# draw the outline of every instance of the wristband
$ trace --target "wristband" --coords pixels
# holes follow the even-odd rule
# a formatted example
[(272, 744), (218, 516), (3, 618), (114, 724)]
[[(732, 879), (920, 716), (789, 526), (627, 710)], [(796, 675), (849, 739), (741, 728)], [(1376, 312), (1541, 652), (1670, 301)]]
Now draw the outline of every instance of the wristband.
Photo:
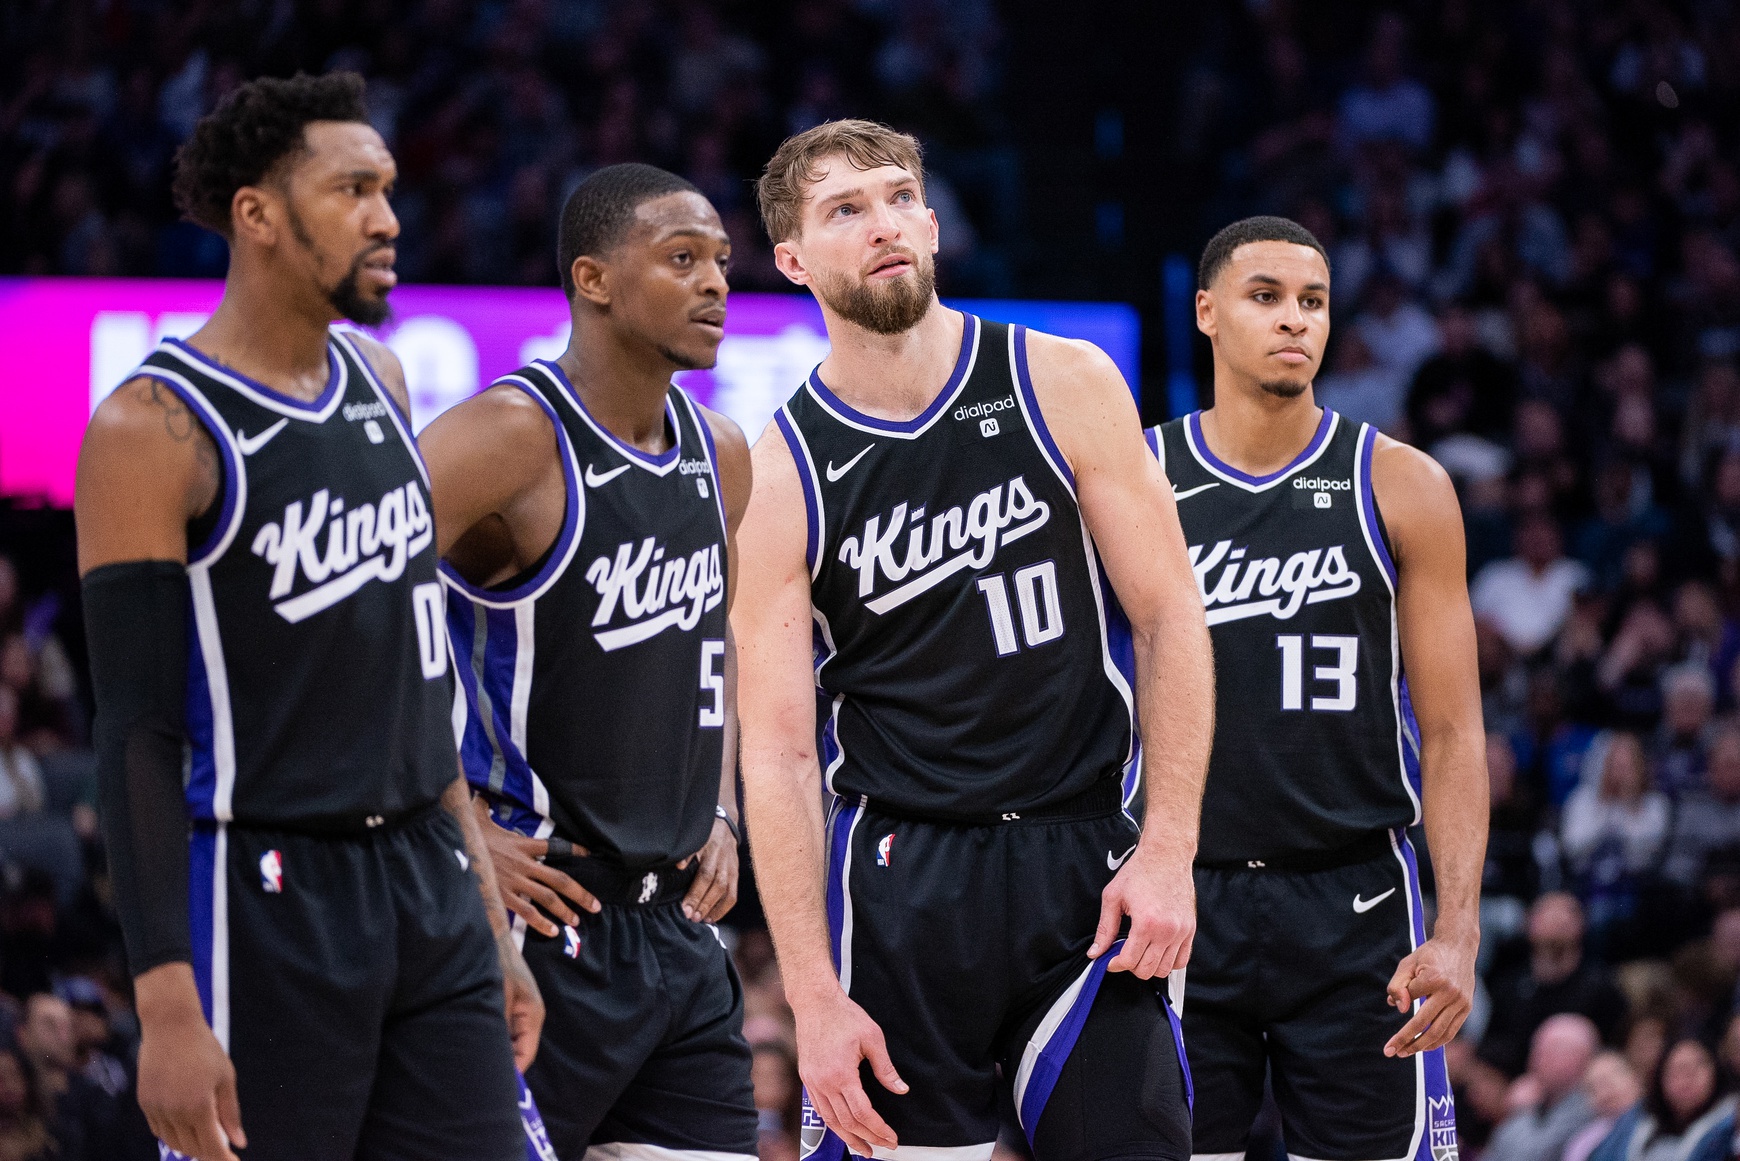
[(724, 807), (716, 804), (715, 811), (717, 819), (724, 821), (737, 843), (741, 844), (742, 840), (741, 832)]

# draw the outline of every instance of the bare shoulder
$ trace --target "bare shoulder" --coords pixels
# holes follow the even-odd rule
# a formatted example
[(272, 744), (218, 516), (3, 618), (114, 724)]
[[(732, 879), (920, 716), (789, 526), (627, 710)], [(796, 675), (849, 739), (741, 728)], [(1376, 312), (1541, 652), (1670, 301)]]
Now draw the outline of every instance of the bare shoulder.
[(1376, 500), (1387, 527), (1402, 541), (1438, 537), (1452, 532), (1459, 541), (1463, 530), (1460, 506), (1451, 477), (1438, 462), (1421, 450), (1379, 433), (1372, 458), (1372, 484)]
[(461, 434), (469, 439), (487, 443), (505, 443), (524, 448), (526, 441), (548, 440), (554, 446), (554, 425), (545, 409), (526, 391), (507, 382), (487, 388), (482, 392), (453, 406), (428, 424), (420, 442), (426, 441), (432, 435), (438, 440)]
[(407, 417), (410, 413), (407, 381), (402, 365), (396, 355), (388, 346), (373, 338), (356, 331), (346, 331), (347, 336), (369, 364), (384, 387)]
[(143, 374), (124, 383), (103, 400), (89, 421), (81, 450), (81, 464), (112, 470), (111, 460), (123, 460), (153, 472), (181, 470), (191, 485), (209, 484), (207, 498), (215, 494), (221, 477), (215, 439), (201, 418), (162, 380)]
[(728, 517), (733, 523), (739, 520), (748, 502), (752, 487), (753, 471), (750, 449), (741, 428), (729, 417), (697, 403), (697, 409), (712, 435), (716, 452), (716, 464), (725, 498)]
[(1103, 391), (1120, 393), (1128, 399), (1128, 388), (1118, 367), (1108, 354), (1094, 343), (1028, 330), (1026, 334), (1029, 368), (1035, 391), (1043, 399), (1047, 392), (1066, 390), (1074, 396)]

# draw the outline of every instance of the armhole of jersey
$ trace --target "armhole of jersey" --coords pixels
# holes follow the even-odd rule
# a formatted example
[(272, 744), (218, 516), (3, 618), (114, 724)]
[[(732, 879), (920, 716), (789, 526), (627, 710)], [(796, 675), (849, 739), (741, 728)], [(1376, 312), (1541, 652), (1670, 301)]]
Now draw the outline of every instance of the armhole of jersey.
[(536, 600), (563, 574), (578, 548), (585, 521), (585, 496), (572, 443), (564, 426), (551, 404), (531, 382), (516, 373), (497, 380), (491, 387), (511, 385), (525, 392), (544, 412), (554, 428), (563, 472), (566, 495), (563, 524), (555, 542), (544, 554), (544, 563), (534, 574), (509, 590), (495, 590), (474, 585), (461, 576), (444, 559), (440, 564), (441, 573), (451, 589), (470, 602), (492, 608), (505, 608)]
[(716, 441), (709, 423), (694, 400), (681, 387), (674, 388), (683, 400), (687, 411), (699, 435), (712, 480), (721, 526), (721, 536), (730, 536), (722, 483), (717, 457)]
[(1371, 477), (1371, 467), (1377, 433), (1370, 425), (1362, 423), (1357, 437), (1355, 494), (1362, 530), (1368, 549), (1384, 576), (1393, 596), (1398, 582), (1397, 571), (1388, 547), (1386, 531), (1378, 514)]
[(812, 581), (816, 579), (819, 569), (824, 514), (818, 481), (808, 447), (797, 431), (787, 403), (774, 413), (774, 418), (787, 444), (800, 480), (804, 496), (806, 515), (806, 561), (809, 567)]
[(1151, 450), (1164, 473), (1167, 463), (1163, 430), (1159, 424), (1147, 429), (1145, 433)]
[(331, 335), (358, 364), (367, 382), (387, 408), (387, 412), (414, 461), (426, 488), (431, 486), (427, 468), (410, 428), (410, 417), (401, 411), (396, 401), (381, 382), (373, 366), (345, 333), (335, 330)]
[(247, 490), (244, 460), (232, 433), (202, 392), (189, 380), (173, 372), (150, 366), (142, 366), (127, 378), (150, 378), (164, 384), (197, 416), (220, 452), (220, 508), (218, 517), (205, 541), (199, 546), (188, 545), (188, 568), (206, 565), (226, 551), (239, 528), (246, 501)]
[(1017, 395), (1029, 428), (1042, 454), (1074, 497), (1075, 491), (1075, 480), (1071, 469), (1055, 443), (1041, 413), (1033, 387), (1028, 363), (1026, 339), (1027, 327), (1017, 324), (1009, 327), (1010, 353)]

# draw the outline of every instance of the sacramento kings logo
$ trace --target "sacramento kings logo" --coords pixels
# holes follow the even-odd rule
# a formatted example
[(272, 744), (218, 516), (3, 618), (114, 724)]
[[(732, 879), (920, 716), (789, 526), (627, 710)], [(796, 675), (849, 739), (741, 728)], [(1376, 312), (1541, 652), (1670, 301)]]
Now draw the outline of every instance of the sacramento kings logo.
[(800, 1159), (809, 1159), (822, 1145), (827, 1133), (827, 1128), (824, 1121), (814, 1109), (806, 1090), (802, 1095), (800, 1129)]
[(1458, 1161), (1459, 1155), (1458, 1139), (1452, 1097), (1447, 1096), (1429, 1098), (1428, 1130), (1433, 1161)]

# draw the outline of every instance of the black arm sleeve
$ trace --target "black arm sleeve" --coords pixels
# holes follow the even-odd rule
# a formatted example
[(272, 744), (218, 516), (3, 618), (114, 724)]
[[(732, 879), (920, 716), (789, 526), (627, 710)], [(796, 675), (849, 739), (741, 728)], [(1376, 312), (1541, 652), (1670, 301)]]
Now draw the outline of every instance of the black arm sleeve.
[(115, 902), (133, 975), (165, 963), (192, 960), (188, 906), (189, 818), (184, 799), (185, 706), (190, 588), (184, 566), (167, 560), (116, 563), (92, 570), (83, 580), (83, 599), (96, 715), (94, 728), (100, 809)]

